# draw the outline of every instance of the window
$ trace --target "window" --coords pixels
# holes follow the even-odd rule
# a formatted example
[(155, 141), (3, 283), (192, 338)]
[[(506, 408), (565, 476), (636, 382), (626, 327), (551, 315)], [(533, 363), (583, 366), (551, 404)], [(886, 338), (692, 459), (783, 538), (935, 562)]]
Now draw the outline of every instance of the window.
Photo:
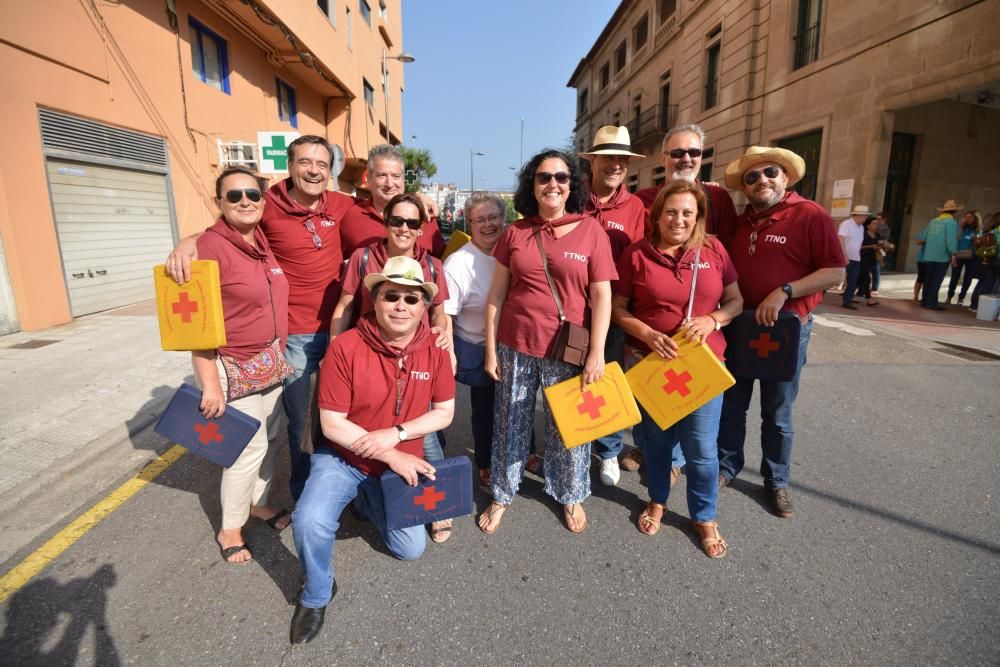
[(661, 77), (660, 84), (658, 129), (666, 130), (672, 127), (672, 123), (670, 101), (670, 75), (669, 73)]
[(613, 125), (617, 127), (621, 127), (621, 120), (620, 122), (621, 115), (620, 111), (616, 111), (613, 115)]
[(638, 188), (638, 181), (639, 179), (638, 174), (633, 174), (628, 177), (627, 184), (627, 188), (630, 193), (635, 193)]
[(297, 118), (295, 92), (292, 87), (280, 79), (276, 79), (276, 85), (278, 104), (278, 110), (279, 120), (289, 123), (293, 128), (297, 128)]
[(625, 40), (623, 40), (615, 52), (615, 72), (616, 74), (622, 71), (626, 64), (626, 59), (627, 53)]
[(383, 22), (388, 22), (388, 9), (386, 0), (379, 0), (379, 14)]
[(607, 61), (600, 69), (600, 86), (602, 90), (606, 88), (609, 84), (610, 80), (610, 66)]
[(352, 49), (352, 39), (353, 37), (352, 32), (352, 28), (351, 11), (349, 7), (345, 7), (346, 11), (346, 43), (348, 49)]
[(665, 173), (665, 167), (660, 166), (653, 169), (653, 186), (659, 186), (663, 184), (666, 180)]
[(371, 26), (371, 10), (370, 6), (366, 0), (359, 0), (359, 10), (362, 18), (369, 27)]
[(718, 103), (719, 87), (719, 74), (721, 50), (721, 26), (711, 31), (708, 36), (709, 42), (706, 51), (704, 109), (713, 108)]
[(317, 6), (324, 14), (327, 17), (331, 24), (335, 25), (335, 6), (336, 0), (317, 0)]
[(822, 141), (822, 130), (815, 130), (805, 134), (778, 140), (777, 146), (790, 150), (801, 156), (805, 163), (806, 171), (804, 177), (791, 189), (807, 199), (815, 200), (817, 192), (818, 174)]
[(633, 53), (643, 48), (648, 40), (649, 27), (648, 14), (645, 14), (639, 21), (635, 27), (633, 33)]
[(374, 89), (372, 85), (366, 80), (368, 79), (363, 79), (364, 97), (365, 102), (370, 108), (374, 108)]
[(714, 148), (703, 148), (702, 161), (699, 173), (699, 180), (702, 182), (711, 182), (712, 178), (712, 161), (711, 159), (714, 155)]
[(798, 0), (798, 9), (797, 30), (794, 40), (794, 60), (793, 69), (801, 68), (817, 60), (819, 53), (819, 41), (820, 23), (822, 8), (822, 0)]
[(676, 0), (659, 0), (659, 20), (661, 24), (664, 22), (674, 14), (676, 10)]
[(589, 109), (589, 90), (585, 88), (579, 92), (578, 99), (578, 107), (577, 112), (578, 116), (588, 113)]
[(226, 42), (221, 37), (193, 18), (189, 17), (191, 52), (193, 72), (199, 80), (224, 93), (230, 94)]

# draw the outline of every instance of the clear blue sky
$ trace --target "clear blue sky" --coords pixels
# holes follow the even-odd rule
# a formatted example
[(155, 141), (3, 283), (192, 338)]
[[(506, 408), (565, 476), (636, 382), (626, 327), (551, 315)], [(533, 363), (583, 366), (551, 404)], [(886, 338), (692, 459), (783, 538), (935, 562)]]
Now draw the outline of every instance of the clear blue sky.
[(487, 153), (475, 158), (476, 188), (507, 189), (513, 185), (512, 167), (520, 167), (520, 119), (524, 117), (524, 160), (546, 146), (563, 146), (575, 126), (575, 91), (565, 86), (581, 58), (587, 53), (618, 5), (617, 0), (403, 0), (403, 49), (416, 57), (413, 63), (405, 65), (405, 91), (403, 97), (403, 139), (408, 147), (414, 145), (429, 149), (439, 169), (433, 181), (455, 183), (462, 188), (470, 187), (470, 149)]

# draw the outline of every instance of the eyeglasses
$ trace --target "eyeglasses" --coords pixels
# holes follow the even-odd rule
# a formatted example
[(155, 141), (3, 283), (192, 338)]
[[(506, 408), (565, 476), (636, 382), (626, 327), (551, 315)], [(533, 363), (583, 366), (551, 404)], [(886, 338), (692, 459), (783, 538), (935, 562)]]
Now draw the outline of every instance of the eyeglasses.
[(410, 230), (419, 230), (422, 225), (422, 221), (419, 219), (409, 219), (398, 216), (392, 215), (386, 218), (387, 225), (394, 227), (401, 227), (405, 224)]
[(502, 216), (498, 214), (494, 214), (489, 216), (478, 218), (470, 219), (471, 223), (476, 225), (490, 223), (498, 223), (502, 220)]
[(411, 293), (404, 294), (394, 291), (387, 291), (381, 295), (383, 300), (390, 303), (396, 303), (402, 298), (405, 304), (413, 306), (421, 302), (422, 299), (419, 295)]
[(566, 172), (558, 172), (554, 173), (548, 172), (536, 172), (534, 178), (541, 185), (546, 185), (554, 178), (559, 185), (568, 183), (570, 179), (570, 174)]
[(682, 159), (686, 154), (693, 158), (697, 158), (701, 156), (703, 152), (701, 148), (690, 148), (686, 149), (682, 148), (671, 149), (667, 154), (673, 159)]
[(245, 189), (232, 189), (227, 191), (224, 196), (227, 201), (232, 204), (236, 204), (240, 202), (245, 194), (248, 200), (254, 203), (260, 202), (262, 198), (262, 194), (261, 190), (254, 188), (249, 188)]
[(306, 229), (311, 235), (311, 239), (317, 249), (322, 248), (322, 241), (321, 237), (317, 234), (315, 226), (312, 220), (306, 220), (304, 224)]
[(749, 249), (749, 255), (752, 256), (755, 254), (756, 246), (756, 241), (758, 234), (758, 232), (755, 228), (751, 233), (749, 238), (750, 242)]
[(762, 174), (770, 179), (776, 178), (782, 171), (780, 167), (774, 166), (768, 166), (761, 170), (747, 171), (743, 177), (743, 183), (746, 185), (754, 185), (760, 178)]

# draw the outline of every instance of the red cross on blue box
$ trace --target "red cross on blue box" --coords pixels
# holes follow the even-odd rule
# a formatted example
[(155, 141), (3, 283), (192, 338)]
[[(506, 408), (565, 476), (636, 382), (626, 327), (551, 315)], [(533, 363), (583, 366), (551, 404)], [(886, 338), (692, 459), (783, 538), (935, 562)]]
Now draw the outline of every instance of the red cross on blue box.
[(212, 442), (223, 442), (225, 436), (219, 430), (218, 424), (211, 422), (207, 424), (196, 423), (193, 428), (199, 434), (198, 438), (199, 442), (206, 445)]
[(413, 498), (413, 502), (415, 506), (422, 506), (425, 511), (431, 511), (435, 509), (438, 503), (445, 500), (446, 496), (445, 491), (437, 491), (434, 486), (427, 486), (422, 494)]

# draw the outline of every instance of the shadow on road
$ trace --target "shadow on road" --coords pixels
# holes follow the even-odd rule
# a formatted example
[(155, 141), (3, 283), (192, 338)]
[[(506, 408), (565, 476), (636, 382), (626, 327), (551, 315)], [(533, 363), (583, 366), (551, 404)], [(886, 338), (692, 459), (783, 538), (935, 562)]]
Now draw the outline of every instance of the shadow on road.
[[(112, 564), (104, 564), (89, 577), (75, 579), (63, 584), (50, 577), (34, 581), (18, 591), (10, 598), (7, 606), (5, 634), (0, 638), (0, 660), (5, 664), (30, 665), (75, 665), (80, 655), (93, 654), (93, 663), (105, 667), (114, 667), (122, 664), (107, 625), (107, 591), (117, 583), (117, 576)], [(93, 627), (93, 651), (84, 648), (82, 644)]]

